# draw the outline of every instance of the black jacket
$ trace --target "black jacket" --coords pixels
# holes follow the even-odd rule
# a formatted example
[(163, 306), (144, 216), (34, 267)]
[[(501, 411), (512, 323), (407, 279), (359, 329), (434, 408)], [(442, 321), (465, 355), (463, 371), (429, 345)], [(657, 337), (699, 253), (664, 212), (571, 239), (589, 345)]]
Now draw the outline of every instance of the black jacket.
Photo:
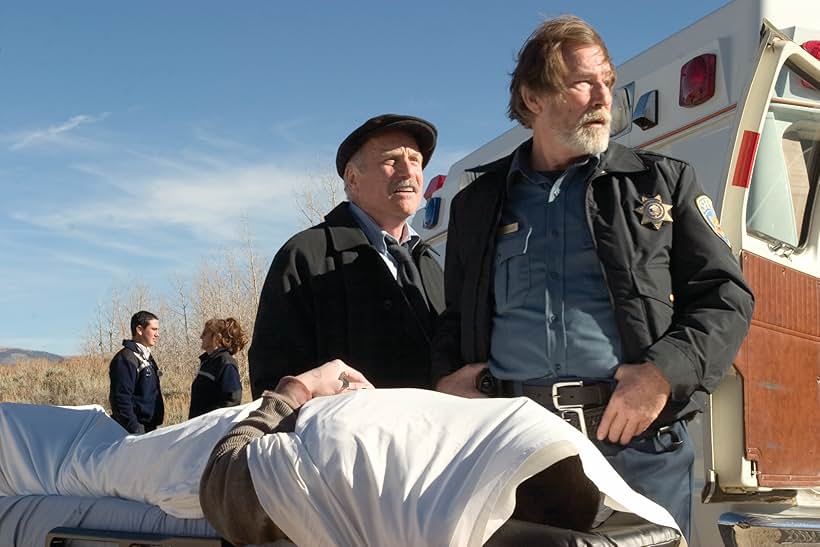
[(413, 250), (413, 256), (422, 277), (430, 310), (412, 307), (378, 252), (372, 247), (350, 211), (348, 203), (342, 203), (327, 215), (324, 222), (297, 234), (284, 245), (275, 256), (263, 287), (249, 353), (249, 372), (253, 397), (258, 398), (264, 389), (273, 389), (282, 376), (300, 373), (334, 358), (339, 358), (360, 371), (377, 387), (431, 387), (430, 355), (433, 324), (444, 305), (442, 273), (430, 247), (420, 241)]
[(164, 403), (160, 385), (160, 372), (152, 355), (147, 361), (138, 356), (139, 352), (137, 344), (131, 340), (123, 340), (123, 348), (112, 359), (109, 369), (110, 384), (109, 399), (113, 418), (130, 433), (140, 433), (151, 430), (164, 422)]
[(203, 353), (200, 357), (200, 366), (191, 387), (191, 396), (188, 419), (201, 415), (216, 409), (239, 405), (242, 398), (242, 387), (237, 362), (227, 349), (219, 348), (213, 354)]
[[(613, 142), (588, 182), (585, 201), (588, 223), (609, 289), (622, 344), (622, 355), (625, 363), (651, 362), (658, 366), (672, 386), (670, 402), (676, 415), (687, 414), (698, 408), (689, 402), (695, 392), (711, 392), (729, 367), (749, 327), (754, 299), (727, 244), (715, 233), (696, 205), (696, 198), (704, 193), (689, 164), (646, 151), (633, 151)], [(508, 187), (507, 177), (512, 155), (476, 170), (484, 173), (455, 197), (451, 207), (445, 267), (446, 312), (442, 315), (434, 344), (433, 367), (435, 380), (467, 363), (488, 361), (494, 303), (492, 291), (496, 236)], [(641, 196), (652, 197), (660, 194), (662, 203), (672, 205), (673, 222), (663, 224), (659, 230), (641, 222)]]

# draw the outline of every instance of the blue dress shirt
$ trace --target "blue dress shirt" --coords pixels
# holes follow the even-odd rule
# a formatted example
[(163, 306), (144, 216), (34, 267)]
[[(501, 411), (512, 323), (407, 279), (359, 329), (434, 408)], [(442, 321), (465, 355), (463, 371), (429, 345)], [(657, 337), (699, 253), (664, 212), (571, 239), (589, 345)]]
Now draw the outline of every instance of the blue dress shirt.
[[(396, 241), (394, 237), (385, 231), (362, 209), (354, 203), (350, 202), (350, 210), (359, 225), (370, 243), (381, 256), (395, 280), (398, 274), (398, 268), (396, 260), (388, 251), (385, 238)], [(418, 233), (406, 222), (403, 232), (402, 239), (397, 243), (406, 244), (411, 253), (420, 239)]]

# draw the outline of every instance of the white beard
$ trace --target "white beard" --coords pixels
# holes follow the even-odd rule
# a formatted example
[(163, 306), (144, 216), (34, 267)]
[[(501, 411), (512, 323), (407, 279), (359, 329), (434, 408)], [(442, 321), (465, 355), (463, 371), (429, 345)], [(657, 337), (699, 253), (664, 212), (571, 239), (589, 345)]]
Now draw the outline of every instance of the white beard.
[[(573, 128), (566, 130), (563, 135), (566, 145), (578, 153), (583, 154), (596, 155), (604, 152), (608, 147), (611, 117), (610, 113), (606, 111), (599, 111), (597, 112), (589, 112), (584, 115)], [(601, 127), (584, 125), (590, 122), (598, 120), (602, 120), (606, 123)]]

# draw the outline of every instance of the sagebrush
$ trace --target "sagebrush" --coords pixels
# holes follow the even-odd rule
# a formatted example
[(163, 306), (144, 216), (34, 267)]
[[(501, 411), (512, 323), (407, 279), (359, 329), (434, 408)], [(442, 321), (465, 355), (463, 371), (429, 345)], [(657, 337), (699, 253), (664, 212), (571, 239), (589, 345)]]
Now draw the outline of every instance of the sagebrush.
[[(73, 406), (93, 404), (101, 405), (110, 413), (108, 398), (109, 384), (108, 367), (112, 354), (101, 358), (97, 355), (70, 358), (57, 363), (42, 359), (25, 360), (13, 365), (0, 366), (0, 401)], [(159, 360), (159, 365), (162, 372), (161, 384), (166, 406), (165, 426), (187, 420), (191, 386), (199, 361), (194, 354), (187, 363), (169, 363), (167, 367)], [(248, 385), (247, 360), (244, 353), (237, 356), (243, 384), (243, 402), (250, 402), (250, 391)]]

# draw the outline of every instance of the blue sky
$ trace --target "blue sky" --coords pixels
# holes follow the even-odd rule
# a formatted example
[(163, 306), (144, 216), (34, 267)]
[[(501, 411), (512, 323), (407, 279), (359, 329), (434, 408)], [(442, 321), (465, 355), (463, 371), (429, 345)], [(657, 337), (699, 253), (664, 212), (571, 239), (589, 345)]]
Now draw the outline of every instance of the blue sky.
[(349, 131), (374, 114), (393, 111), (423, 116), (439, 126), (439, 144), (425, 177), (446, 172), (450, 164), (512, 126), (505, 116), (508, 80), (518, 48), (543, 17), (573, 12), (591, 22), (604, 38), (618, 64), (724, 4), (724, 0), (588, 2), (515, 0), (506, 2), (335, 2), (225, 1), (55, 2), (4, 0), (0, 10), (0, 345), (71, 354), (77, 352), (98, 301), (138, 278), (160, 294), (174, 275), (193, 275), (203, 258), (238, 241), (244, 218), (266, 262), (301, 224), (294, 207), (294, 189), (316, 176), (332, 173), (336, 146)]

